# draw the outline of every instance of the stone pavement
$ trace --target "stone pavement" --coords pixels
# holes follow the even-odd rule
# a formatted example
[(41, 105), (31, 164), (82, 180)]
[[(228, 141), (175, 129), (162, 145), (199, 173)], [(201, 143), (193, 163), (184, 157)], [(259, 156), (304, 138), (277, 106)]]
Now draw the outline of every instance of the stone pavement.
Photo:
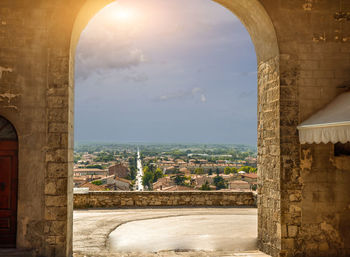
[[(269, 257), (256, 250), (256, 209), (232, 208), (158, 208), (148, 209), (116, 209), (78, 210), (74, 211), (74, 234), (73, 241), (74, 257)], [(29, 252), (13, 249), (0, 249), (0, 257), (29, 257), (34, 256)], [(176, 250), (171, 249), (152, 251), (152, 247), (162, 244), (161, 248), (172, 248), (173, 244), (165, 244), (169, 242), (182, 242), (183, 248), (189, 248), (186, 244), (193, 245), (192, 239), (203, 243), (192, 249), (179, 249), (178, 245)], [(129, 243), (123, 245), (125, 252), (117, 252), (114, 248), (121, 239)], [(110, 232), (116, 233), (121, 232), (122, 238), (109, 238)], [(129, 237), (140, 235), (134, 244)], [(154, 223), (158, 224), (158, 227), (148, 227)], [(208, 251), (208, 242), (213, 245)], [(151, 244), (152, 240), (160, 244)], [(129, 226), (135, 226), (139, 229), (134, 229)], [(142, 249), (147, 251), (134, 251)], [(110, 242), (114, 239), (118, 242)], [(223, 249), (214, 249), (218, 247)]]
[[(105, 253), (99, 254), (90, 254), (74, 253), (73, 257), (267, 257), (269, 256), (257, 251), (253, 251), (236, 253), (221, 251), (214, 252), (196, 251), (183, 252), (177, 251), (161, 251), (157, 253), (118, 253), (110, 254), (112, 253), (106, 254)], [(13, 249), (0, 249), (0, 257), (34, 257), (31, 253), (26, 251)]]
[(79, 254), (75, 253), (72, 257), (268, 257), (270, 256), (258, 251), (254, 251), (244, 252), (235, 253), (231, 251), (215, 251), (211, 252), (205, 251), (190, 251), (186, 252), (172, 251), (163, 251), (155, 253), (129, 253), (99, 254), (89, 255), (83, 254)]
[[(101, 257), (105, 256), (126, 257), (169, 257), (173, 256), (194, 257), (218, 257), (241, 256), (264, 257), (268, 256), (256, 250), (256, 225), (257, 210), (252, 208), (247, 209), (243, 208), (158, 208), (148, 209), (120, 209), (108, 210), (104, 209), (92, 210), (74, 210), (74, 239), (73, 243), (74, 257)], [(203, 242), (191, 249), (192, 242)], [(181, 242), (174, 247), (173, 242)], [(212, 244), (208, 249), (208, 242)], [(154, 227), (150, 224), (159, 224)], [(125, 252), (120, 252), (121, 248)]]

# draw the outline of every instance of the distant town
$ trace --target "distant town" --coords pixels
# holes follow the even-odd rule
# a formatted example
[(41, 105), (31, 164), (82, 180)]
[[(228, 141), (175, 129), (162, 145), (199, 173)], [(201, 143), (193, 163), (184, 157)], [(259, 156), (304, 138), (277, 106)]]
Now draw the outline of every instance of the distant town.
[(218, 190), (241, 191), (257, 191), (257, 154), (256, 147), (241, 145), (211, 144), (145, 144), (141, 145), (131, 144), (76, 144), (74, 155), (74, 191), (181, 191)]

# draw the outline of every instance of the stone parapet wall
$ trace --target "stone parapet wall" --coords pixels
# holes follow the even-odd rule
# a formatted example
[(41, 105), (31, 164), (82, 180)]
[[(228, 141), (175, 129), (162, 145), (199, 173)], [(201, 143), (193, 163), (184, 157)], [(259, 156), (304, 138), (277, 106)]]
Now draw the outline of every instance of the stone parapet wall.
[(110, 191), (106, 192), (90, 192), (87, 194), (74, 194), (74, 209), (124, 207), (143, 207), (166, 206), (207, 206), (246, 207), (256, 207), (256, 195), (251, 192), (193, 192), (189, 191), (183, 192), (131, 192)]

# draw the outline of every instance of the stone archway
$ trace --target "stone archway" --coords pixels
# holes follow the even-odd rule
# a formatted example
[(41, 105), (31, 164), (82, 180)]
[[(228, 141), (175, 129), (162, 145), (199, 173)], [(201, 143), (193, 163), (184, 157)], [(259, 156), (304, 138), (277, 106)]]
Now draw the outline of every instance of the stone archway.
[[(337, 158), (334, 154), (334, 145), (300, 145), (296, 126), (349, 87), (350, 70), (350, 29), (347, 13), (350, 9), (349, 1), (337, 0), (316, 1), (312, 0), (289, 1), (255, 0), (218, 0), (218, 2), (236, 14), (246, 26), (254, 42), (258, 58), (258, 117), (259, 207), (259, 248), (274, 256), (350, 256), (348, 232), (349, 228), (350, 180), (348, 158)], [(81, 30), (96, 12), (111, 2), (111, 0), (34, 0), (30, 1), (16, 0), (2, 0), (0, 6), (0, 102), (1, 114), (9, 119), (16, 127), (19, 137), (17, 247), (31, 249), (40, 256), (72, 256), (72, 191), (73, 113), (74, 87), (73, 83), (74, 49)]]
[[(281, 236), (279, 231), (281, 231), (280, 198), (279, 176), (280, 168), (279, 144), (280, 138), (279, 128), (280, 118), (279, 102), (280, 98), (279, 69), (279, 49), (275, 29), (269, 16), (262, 5), (258, 0), (240, 1), (242, 0), (214, 0), (219, 4), (225, 7), (238, 17), (245, 26), (249, 33), (254, 44), (257, 56), (258, 64), (258, 146), (259, 183), (260, 189), (258, 209), (259, 209), (258, 235), (259, 239), (259, 248), (263, 251), (275, 255), (281, 250)], [(78, 13), (72, 31), (70, 47), (70, 70), (68, 99), (69, 117), (69, 124), (73, 125), (74, 80), (74, 66), (75, 50), (81, 33), (93, 16), (103, 8), (115, 0), (87, 0)], [(67, 138), (73, 138), (73, 130), (71, 126), (68, 132), (71, 135)]]
[[(349, 228), (350, 180), (349, 165), (343, 164), (350, 159), (334, 157), (334, 145), (300, 145), (296, 126), (349, 87), (350, 28), (347, 13), (350, 9), (349, 1), (337, 0), (318, 1), (314, 0), (286, 1), (258, 0), (217, 0), (240, 18), (249, 32), (255, 45), (258, 58), (258, 117), (259, 207), (259, 248), (274, 256), (350, 256), (348, 232)], [(15, 125), (19, 136), (19, 170), (17, 237), (17, 247), (32, 249), (40, 256), (72, 256), (72, 207), (73, 98), (74, 48), (80, 32), (95, 13), (112, 0), (2, 0), (0, 6), (0, 112)]]

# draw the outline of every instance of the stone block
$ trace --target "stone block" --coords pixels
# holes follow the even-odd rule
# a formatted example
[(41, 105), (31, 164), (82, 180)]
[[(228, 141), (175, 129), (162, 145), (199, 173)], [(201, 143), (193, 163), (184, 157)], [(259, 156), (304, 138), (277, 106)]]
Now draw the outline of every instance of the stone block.
[(45, 196), (45, 205), (48, 207), (63, 207), (67, 206), (67, 196), (52, 196), (49, 195)]
[(51, 108), (67, 108), (68, 106), (68, 101), (67, 97), (61, 96), (49, 96), (47, 97), (48, 101), (48, 107)]
[(45, 194), (48, 195), (65, 195), (67, 191), (67, 186), (68, 182), (66, 178), (59, 178), (55, 179), (48, 179), (45, 186)]
[(293, 225), (289, 225), (288, 228), (288, 237), (289, 237), (293, 238), (297, 236), (298, 232), (298, 227)]
[(58, 163), (50, 162), (49, 164), (48, 162), (47, 177), (52, 178), (66, 178), (68, 174), (68, 163)]
[(56, 207), (46, 207), (45, 210), (45, 219), (51, 221), (65, 221), (67, 218), (67, 210), (66, 208)]
[(49, 150), (46, 154), (46, 161), (49, 162), (54, 162), (59, 163), (66, 162), (64, 163), (68, 162), (68, 150), (64, 149), (58, 149), (54, 150)]
[(51, 122), (63, 122), (68, 121), (68, 111), (65, 109), (56, 108), (52, 108), (48, 110), (48, 120)]
[(68, 127), (66, 123), (50, 123), (49, 126), (49, 132), (52, 133), (67, 133), (68, 131)]
[(49, 221), (48, 224), (48, 231), (49, 235), (62, 236), (63, 236), (67, 233), (65, 233), (66, 223), (65, 221)]

